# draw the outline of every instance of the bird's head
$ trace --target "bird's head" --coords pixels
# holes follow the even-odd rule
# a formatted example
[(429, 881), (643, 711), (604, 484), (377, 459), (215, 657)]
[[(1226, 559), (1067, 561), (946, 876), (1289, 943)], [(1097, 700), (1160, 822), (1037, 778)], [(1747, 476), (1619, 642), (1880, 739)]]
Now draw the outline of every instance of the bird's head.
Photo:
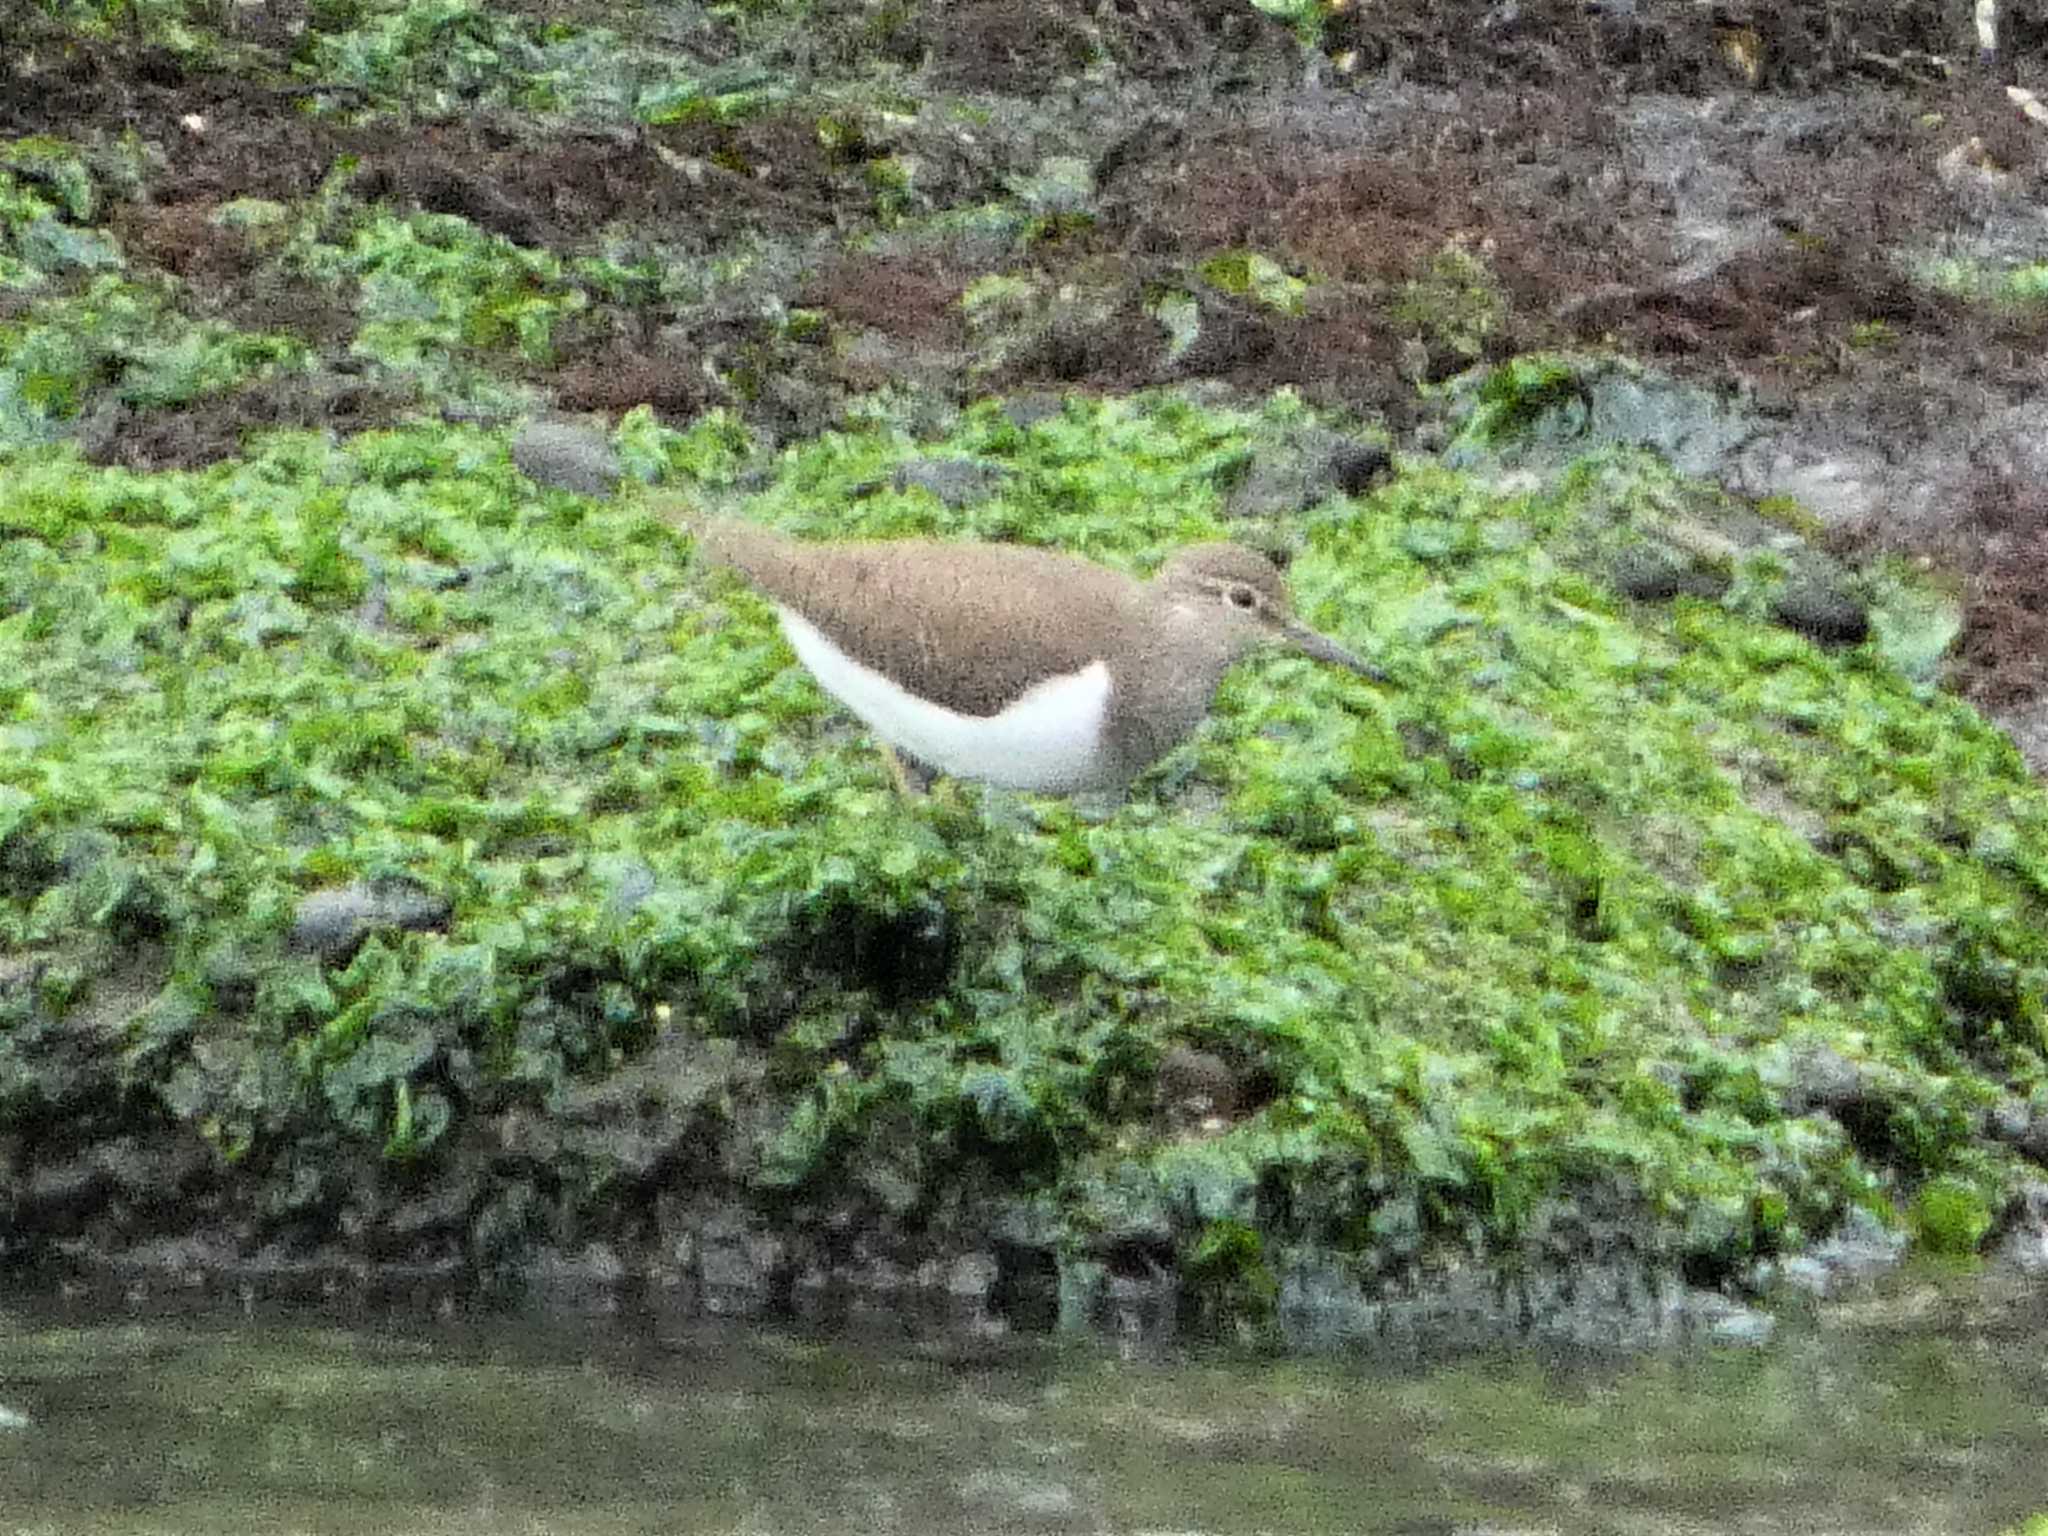
[(1271, 642), (1377, 681), (1386, 681), (1386, 673), (1299, 620), (1294, 614), (1282, 571), (1273, 559), (1236, 543), (1218, 542), (1191, 546), (1176, 552), (1164, 564), (1155, 580), (1166, 597), (1215, 623), (1218, 617), (1241, 651)]

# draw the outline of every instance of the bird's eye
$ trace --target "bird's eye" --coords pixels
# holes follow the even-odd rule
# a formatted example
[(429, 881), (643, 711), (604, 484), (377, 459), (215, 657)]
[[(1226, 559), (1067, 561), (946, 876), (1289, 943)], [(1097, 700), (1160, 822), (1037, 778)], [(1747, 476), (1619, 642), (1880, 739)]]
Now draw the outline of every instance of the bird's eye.
[(1257, 596), (1250, 587), (1240, 585), (1231, 589), (1229, 596), (1232, 604), (1239, 609), (1248, 610), (1257, 606)]

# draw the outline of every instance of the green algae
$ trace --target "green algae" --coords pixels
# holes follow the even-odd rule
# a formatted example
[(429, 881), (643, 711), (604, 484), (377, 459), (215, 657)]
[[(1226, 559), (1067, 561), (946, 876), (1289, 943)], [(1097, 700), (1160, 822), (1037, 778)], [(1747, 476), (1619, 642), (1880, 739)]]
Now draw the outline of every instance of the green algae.
[(1391, 319), (1405, 331), (1458, 358), (1474, 361), (1483, 354), (1490, 339), (1505, 326), (1510, 308), (1487, 251), (1474, 249), (1467, 241), (1450, 242), (1432, 256), (1420, 275), (1403, 284), (1390, 309)]
[(1937, 256), (1924, 258), (1913, 264), (1913, 277), (1923, 285), (1939, 293), (2023, 315), (2037, 315), (2048, 302), (2048, 262), (1987, 262), (1965, 257)]
[(1241, 250), (1219, 254), (1203, 262), (1198, 270), (1202, 279), (1220, 291), (1249, 298), (1260, 304), (1285, 314), (1298, 315), (1303, 312), (1309, 283), (1289, 273), (1273, 259), (1255, 251)]
[(1953, 1256), (1974, 1254), (1994, 1224), (1995, 1214), (1984, 1193), (1969, 1182), (1950, 1175), (1931, 1180), (1917, 1195), (1911, 1213), (1913, 1233), (1921, 1246), (1931, 1253)]
[(80, 223), (90, 223), (98, 207), (98, 193), (93, 176), (82, 155), (75, 148), (61, 140), (46, 136), (27, 136), (0, 145), (0, 168), (23, 180), (41, 185), (50, 191), (67, 217)]
[(213, 56), (224, 50), (221, 34), (222, 10), (214, 0), (37, 0), (36, 8), (50, 20), (89, 39), (131, 39), (166, 48), (179, 55), (195, 59)]
[(347, 189), (356, 167), (344, 160), (336, 169), (325, 192), (300, 215), (280, 258), (294, 276), (351, 297), (358, 320), (348, 351), (434, 398), (498, 404), (521, 397), (515, 377), (522, 366), (551, 362), (559, 330), (594, 304), (623, 296), (658, 297), (665, 287), (655, 266), (598, 256), (567, 259), (484, 230), (459, 216), (428, 213), (398, 214), (357, 205)]
[(48, 440), (62, 434), (94, 401), (106, 396), (143, 410), (173, 407), (241, 388), (274, 373), (305, 367), (308, 353), (301, 343), (287, 336), (244, 332), (219, 321), (195, 320), (180, 310), (174, 288), (161, 282), (137, 282), (106, 272), (79, 292), (38, 300), (21, 318), (0, 324), (0, 448)]
[(359, 108), (362, 102), (426, 117), (450, 117), (485, 106), (510, 107), (537, 113), (609, 108), (612, 115), (622, 115), (630, 100), (621, 62), (629, 52), (614, 33), (508, 13), (472, 0), (368, 0), (328, 8), (300, 51), (299, 73), (324, 89), (323, 106)]
[(405, 371), (429, 370), (446, 351), (507, 351), (537, 362), (550, 356), (553, 332), (563, 319), (588, 304), (588, 296), (567, 280), (563, 262), (550, 253), (523, 247), (454, 216), (424, 213), (401, 217), (378, 211), (364, 216), (338, 241), (301, 247), (296, 259), (307, 274), (328, 281), (351, 281), (358, 286), (362, 319), (353, 348), (360, 354)]
[(642, 89), (635, 102), (634, 113), (640, 120), (655, 126), (694, 122), (730, 123), (756, 114), (789, 98), (791, 87), (763, 68), (751, 65), (701, 76), (676, 76)]
[(1548, 416), (1562, 417), (1555, 430), (1564, 436), (1576, 435), (1583, 427), (1586, 405), (1579, 370), (1568, 357), (1539, 354), (1512, 359), (1486, 372), (1479, 386), (1477, 402), (1461, 434), (1461, 440), (1480, 445), (1498, 444), (1518, 438)]
[(1313, 47), (1320, 45), (1328, 15), (1338, 7), (1329, 0), (1249, 0), (1253, 8), (1289, 25), (1304, 46)]
[[(111, 235), (78, 222), (77, 205), (92, 206), (92, 182), (85, 180), (82, 193), (65, 178), (53, 185), (34, 175), (0, 168), (0, 288), (31, 290), (46, 287), (52, 279), (71, 272), (89, 272), (117, 268), (123, 263), (120, 247)], [(0, 152), (0, 163), (20, 164), (20, 157)], [(66, 169), (79, 167), (80, 162), (66, 156), (62, 163)], [(16, 141), (15, 151), (31, 141)]]
[[(532, 489), (492, 435), (441, 426), (329, 442), (283, 434), (245, 461), (175, 476), (89, 470), (59, 449), (14, 454), (0, 474), (0, 945), (60, 967), (59, 981), (0, 1004), (0, 1110), (38, 1092), (25, 1041), (90, 1004), (124, 945), (162, 955), (153, 996), (115, 1029), (145, 1090), (233, 1157), (327, 1123), (390, 1159), (427, 1166), (472, 1117), (559, 1096), (676, 1036), (727, 1043), (768, 1068), (769, 1098), (721, 1125), (782, 1201), (864, 1197), (901, 1212), (970, 1188), (1040, 1191), (1074, 1232), (1130, 1220), (1181, 1232), (1225, 1310), (1259, 1307), (1262, 1243), (1311, 1242), (1384, 1259), (1478, 1231), (1507, 1240), (1553, 1192), (1611, 1179), (1646, 1199), (1678, 1251), (1723, 1266), (1813, 1241), (1852, 1203), (1884, 1207), (1959, 1178), (1990, 1202), (2024, 1170), (1976, 1130), (1988, 1105), (2044, 1086), (2048, 809), (2008, 741), (1962, 704), (1896, 672), (1876, 645), (1828, 653), (1728, 603), (1631, 606), (1588, 573), (1579, 548), (1615, 506), (1586, 493), (1629, 466), (1505, 500), (1448, 471), (1414, 470), (1367, 500), (1331, 500), (1290, 529), (1302, 612), (1391, 671), (1388, 689), (1276, 656), (1234, 673), (1209, 727), (1109, 817), (959, 786), (915, 806), (893, 799), (882, 763), (786, 656), (765, 604), (694, 572), (685, 542), (637, 509)], [(980, 407), (936, 450), (1012, 469), (995, 498), (960, 509), (876, 487), (913, 444), (888, 432), (829, 434), (783, 452), (744, 514), (811, 535), (932, 533), (1053, 543), (1142, 573), (1180, 542), (1216, 535), (1221, 484), (1265, 422), (1168, 397), (1070, 408), (1026, 431)], [(285, 949), (296, 903), (312, 889), (399, 877), (449, 903), (446, 930), (379, 934), (335, 968)], [(1227, 1051), (1269, 1086), (1253, 1113), (1206, 1140), (1170, 1137), (1152, 1123), (1150, 1076), (1176, 1043)], [(1816, 1044), (1859, 1065), (1871, 1103), (1851, 1131), (1768, 1086)], [(647, 468), (730, 486), (749, 447), (734, 423), (679, 437), (640, 427)], [(1953, 1247), (1963, 1224), (1920, 1202), (1922, 1240)]]
[(0, 449), (61, 438), (102, 402), (148, 412), (190, 404), (308, 368), (312, 354), (302, 342), (283, 334), (244, 331), (220, 319), (193, 317), (183, 285), (165, 276), (129, 273), (119, 242), (89, 220), (105, 213), (102, 180), (120, 181), (120, 149), (89, 155), (56, 139), (22, 138), (0, 146), (0, 288), (16, 288), (29, 297), (0, 322)]

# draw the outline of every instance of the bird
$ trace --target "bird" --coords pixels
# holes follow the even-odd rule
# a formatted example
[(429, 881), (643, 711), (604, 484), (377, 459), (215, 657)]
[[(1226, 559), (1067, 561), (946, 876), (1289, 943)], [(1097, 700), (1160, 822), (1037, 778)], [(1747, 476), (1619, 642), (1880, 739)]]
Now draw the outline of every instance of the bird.
[(1276, 645), (1382, 683), (1386, 674), (1294, 616), (1283, 575), (1270, 557), (1234, 542), (1203, 542), (1172, 553), (1148, 582), (1065, 552), (1029, 546), (912, 538), (870, 541), (802, 541), (742, 519), (707, 516), (673, 503), (657, 510), (694, 537), (698, 559), (738, 574), (771, 603), (789, 645), (822, 688), (862, 722), (891, 753), (899, 788), (905, 787), (897, 752), (932, 771), (1012, 790), (1058, 795), (1121, 790), (1201, 726), (1225, 672), (1255, 650)]

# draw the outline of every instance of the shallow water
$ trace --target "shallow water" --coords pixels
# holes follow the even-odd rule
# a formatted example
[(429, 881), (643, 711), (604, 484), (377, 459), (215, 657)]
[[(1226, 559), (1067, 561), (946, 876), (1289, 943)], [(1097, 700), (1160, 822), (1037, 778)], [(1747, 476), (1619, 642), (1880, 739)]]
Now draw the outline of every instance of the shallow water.
[(1785, 1325), (1773, 1346), (1610, 1362), (1519, 1354), (1389, 1372), (1362, 1361), (1312, 1363), (1190, 1357), (1114, 1360), (1093, 1349), (958, 1340), (916, 1348), (639, 1319), (536, 1315), (441, 1319), (398, 1313), (344, 1325), (320, 1316), (108, 1317), (36, 1302), (0, 1309), (0, 1535), (88, 1532), (584, 1533), (675, 1532), (1505, 1533), (1996, 1532), (2048, 1507), (2048, 1290), (1966, 1298), (1907, 1282), (1887, 1300)]

